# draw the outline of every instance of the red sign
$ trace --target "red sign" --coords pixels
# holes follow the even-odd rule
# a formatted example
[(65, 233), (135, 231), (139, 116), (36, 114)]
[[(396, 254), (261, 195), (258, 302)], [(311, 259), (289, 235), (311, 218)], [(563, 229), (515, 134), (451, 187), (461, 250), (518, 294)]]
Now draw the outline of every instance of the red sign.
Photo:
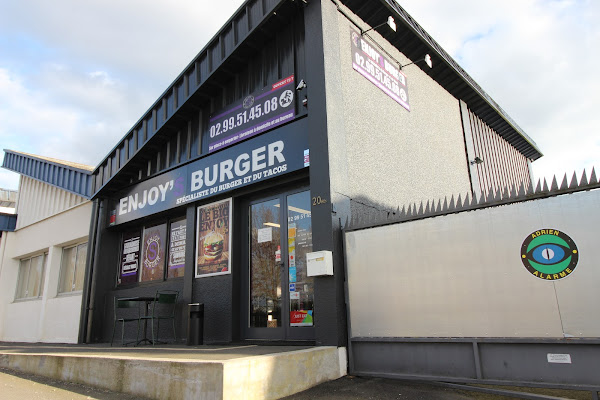
[(296, 311), (290, 311), (290, 326), (312, 326), (313, 324), (312, 310), (300, 310)]

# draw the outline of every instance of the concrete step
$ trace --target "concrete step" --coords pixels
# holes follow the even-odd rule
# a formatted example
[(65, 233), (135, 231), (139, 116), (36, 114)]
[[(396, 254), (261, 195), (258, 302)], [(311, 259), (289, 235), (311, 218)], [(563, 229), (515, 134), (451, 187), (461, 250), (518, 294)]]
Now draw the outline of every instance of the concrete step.
[(344, 376), (347, 370), (346, 349), (334, 347), (315, 347), (301, 348), (290, 346), (199, 346), (195, 348), (152, 347), (128, 349), (106, 347), (34, 345), (10, 345), (6, 343), (0, 346), (0, 366), (7, 368), (57, 379), (140, 396), (152, 399), (277, 399), (300, 392), (318, 384)]

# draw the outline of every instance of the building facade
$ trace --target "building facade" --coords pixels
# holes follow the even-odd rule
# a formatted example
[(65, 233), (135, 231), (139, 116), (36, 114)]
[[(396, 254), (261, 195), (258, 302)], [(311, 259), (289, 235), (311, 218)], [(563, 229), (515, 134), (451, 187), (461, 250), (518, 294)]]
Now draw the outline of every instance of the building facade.
[(87, 246), (92, 204), (89, 200), (89, 179), (92, 167), (62, 161), (9, 150), (5, 150), (4, 167), (21, 174), (16, 205), (16, 222), (12, 228), (3, 232), (0, 244), (0, 341), (19, 342), (76, 343), (78, 339), (83, 287), (87, 254)]
[[(535, 144), (413, 19), (392, 0), (348, 1), (249, 0), (243, 5), (115, 147), (92, 173), (92, 217), (79, 342), (101, 342), (111, 339), (114, 297), (153, 296), (157, 290), (176, 290), (180, 295), (177, 324), (180, 341), (186, 335), (188, 303), (204, 303), (204, 343), (269, 340), (345, 347), (347, 336), (341, 228), (348, 217), (393, 211), (401, 204), (457, 193), (480, 193), (483, 188), (531, 182), (529, 163), (542, 156)], [(333, 274), (309, 272), (307, 256), (319, 251), (332, 252)], [(396, 20), (397, 32), (385, 26), (370, 30), (391, 16)], [(433, 69), (420, 61), (428, 53), (433, 61)]]

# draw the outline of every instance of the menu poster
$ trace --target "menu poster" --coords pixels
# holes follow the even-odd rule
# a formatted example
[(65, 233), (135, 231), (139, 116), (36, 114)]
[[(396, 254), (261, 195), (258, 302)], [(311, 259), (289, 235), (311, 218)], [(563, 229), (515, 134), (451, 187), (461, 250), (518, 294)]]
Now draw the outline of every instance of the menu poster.
[(166, 224), (167, 223), (145, 228), (143, 236), (142, 248), (141, 277), (140, 281), (142, 282), (158, 280), (163, 280), (164, 276), (166, 237)]
[(137, 282), (138, 278), (140, 250), (140, 235), (139, 231), (123, 232), (122, 240), (121, 255), (121, 259), (118, 280), (118, 285), (131, 284)]
[(180, 277), (184, 275), (185, 265), (186, 220), (184, 219), (177, 221), (173, 221), (170, 226), (169, 258), (168, 261), (168, 278)]
[(231, 274), (231, 259), (230, 254), (231, 232), (231, 219), (232, 199), (230, 198), (225, 200), (198, 207), (197, 212), (197, 228), (196, 267), (196, 278), (227, 274)]

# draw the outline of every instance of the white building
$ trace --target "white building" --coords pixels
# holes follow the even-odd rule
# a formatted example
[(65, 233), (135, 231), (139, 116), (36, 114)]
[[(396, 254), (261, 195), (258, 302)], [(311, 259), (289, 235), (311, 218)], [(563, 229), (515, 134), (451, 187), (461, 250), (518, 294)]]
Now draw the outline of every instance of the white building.
[[(92, 167), (13, 151), (5, 150), (4, 167), (21, 174), (15, 209), (17, 222), (5, 223), (0, 241), (0, 341), (13, 342), (33, 342), (76, 343), (78, 339), (90, 217), (93, 204), (88, 199), (88, 177)], [(4, 214), (6, 220), (10, 215)]]

